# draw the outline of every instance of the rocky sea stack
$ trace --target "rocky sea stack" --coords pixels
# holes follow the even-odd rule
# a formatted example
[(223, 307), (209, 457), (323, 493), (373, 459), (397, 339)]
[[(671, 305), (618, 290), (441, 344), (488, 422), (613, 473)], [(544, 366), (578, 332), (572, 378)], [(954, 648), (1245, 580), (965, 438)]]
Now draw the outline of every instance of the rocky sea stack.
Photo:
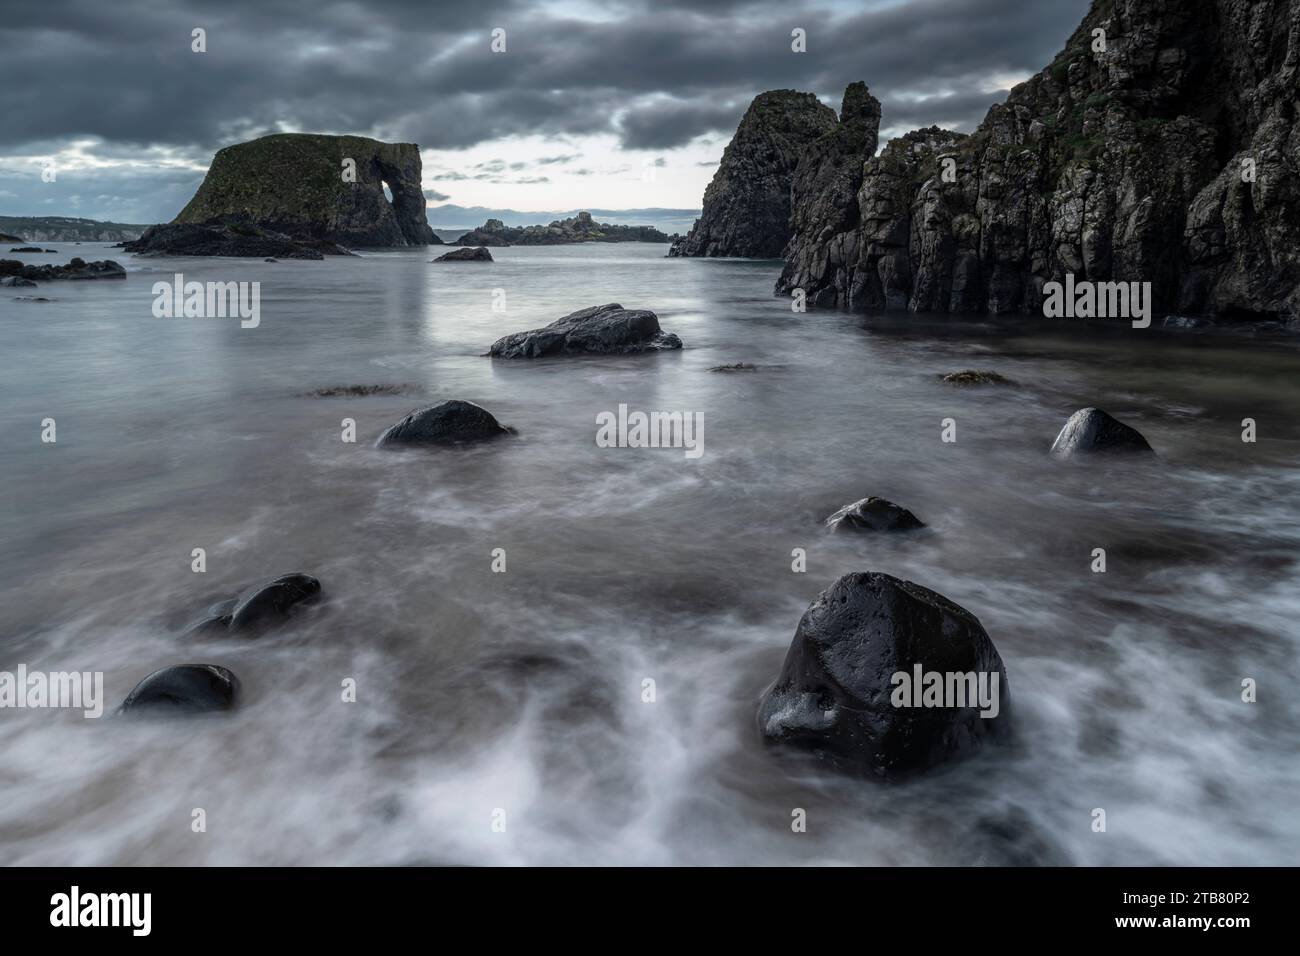
[(688, 235), (673, 242), (669, 256), (780, 258), (791, 236), (791, 181), (803, 150), (836, 127), (835, 113), (812, 94), (780, 89), (756, 96), (742, 119), (704, 195), (703, 210)]
[(1300, 156), (1294, 100), (1300, 80), (1300, 0), (1219, 0), (1174, 4), (1153, 0), (1097, 0), (1053, 64), (1012, 91), (968, 137), (931, 127), (893, 141), (877, 156), (870, 122), (861, 136), (824, 137), (810, 148), (793, 193), (795, 231), (777, 293), (802, 289), (810, 303), (858, 310), (892, 309), (947, 313), (1041, 313), (1044, 284), (1073, 273), (1076, 280), (1150, 282), (1154, 311), (1294, 322), (1300, 314)]
[(768, 741), (806, 748), (847, 772), (891, 780), (973, 752), (1005, 723), (1009, 699), (1005, 668), (995, 647), (975, 615), (927, 588), (876, 571), (846, 574), (820, 595), (802, 616), (778, 679), (765, 691), (758, 712), (759, 729)]
[[(331, 246), (404, 246), (442, 244), (428, 225), (421, 182), (422, 166), (418, 147), (413, 144), (390, 144), (363, 137), (297, 133), (275, 134), (225, 148), (217, 153), (200, 188), (171, 226), (232, 227), (237, 240), (241, 226), (254, 229), (247, 237), (254, 240), (266, 233), (277, 234), (329, 254)], [(167, 243), (196, 235), (155, 226), (151, 252), (164, 252)], [(271, 251), (259, 243), (256, 251), (185, 252), (176, 254), (242, 255), (294, 257), (290, 250)], [(384, 193), (385, 185), (391, 195), (391, 203)]]

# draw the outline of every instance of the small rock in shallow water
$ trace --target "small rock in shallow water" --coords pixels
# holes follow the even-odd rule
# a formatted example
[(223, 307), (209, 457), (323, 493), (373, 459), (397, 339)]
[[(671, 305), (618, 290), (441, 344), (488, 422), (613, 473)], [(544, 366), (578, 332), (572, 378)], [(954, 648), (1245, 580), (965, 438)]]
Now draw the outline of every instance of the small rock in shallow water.
[(122, 712), (130, 713), (143, 711), (187, 714), (233, 710), (239, 695), (239, 681), (233, 673), (226, 668), (209, 664), (182, 664), (168, 667), (154, 672), (138, 683), (121, 705)]
[(0, 287), (36, 287), (37, 283), (23, 277), (14, 275), (0, 278)]
[(844, 575), (813, 602), (802, 617), (778, 678), (763, 694), (757, 717), (763, 738), (809, 750), (843, 771), (891, 780), (971, 753), (1005, 726), (1009, 697), (1005, 669), (996, 648), (974, 615), (934, 591), (880, 572), (861, 572)]
[(1059, 458), (1069, 458), (1081, 454), (1106, 453), (1125, 453), (1154, 454), (1153, 450), (1144, 437), (1135, 429), (1118, 421), (1108, 414), (1096, 408), (1085, 408), (1074, 413), (1059, 433), (1051, 448), (1051, 454)]
[(615, 303), (585, 309), (569, 314), (542, 328), (505, 336), (492, 345), (488, 355), (500, 358), (532, 358), (557, 355), (594, 354), (621, 354), (682, 348), (682, 344), (677, 335), (661, 331), (656, 313), (646, 310), (627, 310)]
[(416, 444), (456, 444), (488, 440), (510, 434), (510, 429), (503, 426), (485, 409), (473, 403), (457, 400), (450, 400), (415, 410), (383, 433), (376, 442), (376, 447)]
[(715, 366), (708, 369), (708, 371), (726, 373), (740, 371), (752, 371), (757, 370), (757, 366), (751, 363), (740, 362), (736, 363)]
[(941, 376), (944, 383), (962, 386), (993, 384), (1015, 384), (999, 373), (987, 370), (962, 370)]
[(299, 604), (317, 597), (321, 591), (320, 581), (311, 575), (301, 573), (290, 573), (255, 586), (240, 596), (230, 612), (229, 631), (243, 631), (263, 627), (287, 619), (293, 608)]
[(908, 510), (886, 499), (870, 496), (843, 507), (825, 520), (825, 525), (835, 531), (843, 532), (909, 530), (925, 527), (924, 523)]

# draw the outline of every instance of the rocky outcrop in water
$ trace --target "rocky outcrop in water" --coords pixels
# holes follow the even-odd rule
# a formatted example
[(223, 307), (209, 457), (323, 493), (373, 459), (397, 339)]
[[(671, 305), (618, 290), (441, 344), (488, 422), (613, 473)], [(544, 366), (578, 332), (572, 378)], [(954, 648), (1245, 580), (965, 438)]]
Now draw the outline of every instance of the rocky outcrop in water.
[(499, 358), (526, 359), (557, 355), (594, 354), (622, 354), (649, 351), (680, 349), (683, 345), (676, 334), (662, 332), (655, 312), (647, 310), (626, 310), (617, 302), (585, 309), (567, 315), (543, 328), (508, 335), (496, 341), (491, 347), (488, 355)]
[(120, 706), (123, 713), (151, 712), (177, 715), (227, 711), (235, 708), (239, 696), (240, 684), (234, 673), (224, 667), (210, 664), (182, 664), (168, 667), (152, 673), (138, 683)]
[(468, 247), (454, 250), (438, 257), (432, 262), (450, 262), (461, 261), (490, 262), (494, 261), (493, 257), (486, 247), (479, 246), (472, 248)]
[(1153, 450), (1141, 433), (1097, 408), (1085, 408), (1074, 413), (1059, 433), (1051, 449), (1051, 454), (1059, 458), (1070, 458), (1080, 455), (1103, 453), (1153, 453)]
[(124, 251), (145, 256), (201, 256), (321, 260), (327, 255), (353, 255), (348, 249), (326, 240), (299, 239), (243, 222), (215, 223), (201, 224), (171, 223), (150, 226), (139, 239), (121, 244)]
[(553, 221), (547, 225), (532, 225), (521, 227), (508, 227), (499, 219), (489, 219), (483, 226), (462, 235), (451, 245), (468, 246), (553, 245), (589, 242), (643, 242), (668, 243), (671, 237), (651, 226), (620, 225), (596, 222), (589, 212), (582, 211), (567, 219)]
[(846, 772), (892, 779), (971, 753), (1004, 725), (1009, 699), (1005, 668), (996, 648), (974, 615), (930, 589), (878, 572), (862, 572), (844, 575), (813, 602), (800, 621), (779, 677), (764, 693), (758, 712), (759, 729), (768, 741), (809, 749)]
[(510, 434), (510, 429), (502, 426), (492, 414), (477, 404), (459, 400), (450, 400), (415, 410), (381, 434), (376, 443), (376, 447), (391, 447), (407, 445), (450, 445), (472, 443), (503, 437)]
[(1300, 0), (1202, 0), (1190, 4), (1159, 0), (1098, 0), (1051, 66), (1011, 91), (968, 138), (932, 128), (894, 141), (876, 158), (829, 140), (815, 145), (826, 163), (843, 162), (845, 172), (805, 200), (795, 196), (796, 230), (777, 293), (803, 289), (810, 303), (858, 310), (895, 309), (956, 313), (1041, 313), (1044, 283), (1065, 280), (1150, 282), (1156, 313), (1206, 313), (1239, 318), (1296, 320), (1300, 304), (1300, 139), (1296, 103), (1300, 80)]
[[(442, 244), (428, 225), (421, 182), (422, 166), (418, 147), (413, 144), (393, 144), (356, 136), (289, 133), (275, 134), (219, 150), (199, 190), (176, 218), (174, 224), (245, 224), (302, 241), (350, 246), (402, 246)], [(391, 194), (391, 203), (384, 193), (385, 185)]]
[(704, 195), (702, 214), (687, 236), (677, 239), (669, 250), (669, 256), (780, 258), (791, 236), (791, 182), (804, 149), (836, 128), (835, 113), (812, 94), (780, 89), (756, 96), (742, 119)]
[(114, 260), (101, 260), (87, 263), (83, 259), (74, 257), (67, 265), (46, 264), (42, 265), (25, 264), (17, 260), (0, 260), (0, 277), (13, 277), (25, 279), (32, 282), (64, 280), (81, 280), (125, 278), (126, 270)]

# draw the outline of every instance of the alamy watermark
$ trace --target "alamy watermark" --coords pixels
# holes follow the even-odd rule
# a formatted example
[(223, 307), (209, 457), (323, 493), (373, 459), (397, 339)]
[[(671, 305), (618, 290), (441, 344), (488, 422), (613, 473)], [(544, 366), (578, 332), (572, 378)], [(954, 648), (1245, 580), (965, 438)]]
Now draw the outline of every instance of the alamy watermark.
[(152, 309), (153, 315), (158, 318), (215, 318), (238, 317), (242, 328), (256, 328), (260, 323), (260, 281), (233, 281), (185, 282), (183, 274), (176, 273), (172, 282), (161, 280), (154, 283), (151, 291), (155, 298)]
[(1053, 280), (1044, 284), (1043, 315), (1048, 318), (1129, 318), (1133, 328), (1147, 328), (1151, 325), (1152, 291), (1150, 282), (1094, 282), (1086, 280), (1076, 282), (1073, 273), (1066, 273), (1064, 284)]
[(601, 411), (596, 417), (597, 426), (596, 445), (601, 448), (623, 447), (636, 448), (684, 448), (684, 458), (697, 459), (704, 454), (704, 418), (702, 412), (629, 411), (627, 404), (619, 404), (617, 412)]
[(983, 671), (953, 672), (924, 671), (922, 664), (916, 662), (912, 672), (898, 671), (891, 676), (890, 683), (895, 687), (890, 696), (891, 704), (896, 708), (957, 708), (978, 707), (982, 718), (996, 718), (1000, 711), (1000, 673)]
[(34, 709), (51, 708), (83, 709), (85, 718), (99, 718), (103, 712), (103, 672), (29, 672), (25, 664), (19, 664), (16, 672), (0, 671), (0, 708)]

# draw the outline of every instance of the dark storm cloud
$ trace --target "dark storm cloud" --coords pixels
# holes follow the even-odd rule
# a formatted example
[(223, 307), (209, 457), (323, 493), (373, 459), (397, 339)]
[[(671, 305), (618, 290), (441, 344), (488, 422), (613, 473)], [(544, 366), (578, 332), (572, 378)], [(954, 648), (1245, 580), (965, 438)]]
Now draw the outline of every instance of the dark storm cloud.
[[(975, 78), (1037, 70), (1058, 49), (1087, 6), (1086, 0), (905, 0), (893, 3), (791, 5), (758, 0), (710, 3), (605, 2), (600, 20), (578, 19), (579, 6), (503, 2), (318, 4), (285, 0), (227, 3), (74, 0), (68, 3), (19, 5), (0, 20), (0, 54), (8, 76), (31, 78), (0, 88), (0, 143), (10, 146), (40, 139), (92, 135), (122, 143), (179, 145), (207, 151), (245, 135), (280, 128), (406, 134), (428, 147), (461, 147), (513, 134), (619, 132), (628, 147), (668, 148), (706, 132), (730, 132), (749, 98), (766, 88), (806, 89), (832, 99), (852, 80), (865, 79), (890, 110), (907, 111), (896, 97), (948, 87), (967, 91)], [(945, 118), (969, 128), (995, 96), (970, 97)], [(490, 31), (497, 26), (507, 29), (507, 53), (489, 51)], [(808, 53), (790, 52), (790, 29), (807, 30)], [(206, 29), (208, 52), (191, 52), (190, 30)]]
[[(83, 137), (94, 141), (90, 153), (154, 164), (160, 152), (198, 168), (154, 179), (115, 167), (96, 176), (95, 187), (118, 210), (185, 190), (218, 147), (280, 129), (354, 133), (419, 144), (427, 150), (456, 149), (530, 133), (556, 139), (556, 156), (498, 171), (426, 168), (437, 181), (517, 175), (508, 182), (545, 181), (539, 174), (581, 158), (570, 138), (606, 132), (628, 149), (667, 150), (705, 134), (718, 137), (719, 154), (754, 94), (779, 87), (811, 91), (836, 107), (847, 83), (863, 78), (884, 104), (883, 129), (891, 134), (934, 123), (968, 131), (1003, 94), (989, 88), (997, 77), (1028, 75), (1046, 64), (1077, 25), (1089, 0), (627, 0), (512, 0), (315, 3), (304, 0), (117, 0), (69, 0), (63, 3), (10, 4), (0, 22), (0, 57), (8, 80), (0, 88), (0, 174), (0, 211), (23, 215), (40, 209), (14, 209), (16, 194), (44, 207), (55, 190), (30, 191), (31, 171), (3, 158), (58, 150)], [(790, 31), (806, 30), (808, 53), (791, 53)], [(206, 29), (207, 53), (191, 52), (191, 30)], [(506, 53), (491, 53), (491, 30), (506, 29)]]

